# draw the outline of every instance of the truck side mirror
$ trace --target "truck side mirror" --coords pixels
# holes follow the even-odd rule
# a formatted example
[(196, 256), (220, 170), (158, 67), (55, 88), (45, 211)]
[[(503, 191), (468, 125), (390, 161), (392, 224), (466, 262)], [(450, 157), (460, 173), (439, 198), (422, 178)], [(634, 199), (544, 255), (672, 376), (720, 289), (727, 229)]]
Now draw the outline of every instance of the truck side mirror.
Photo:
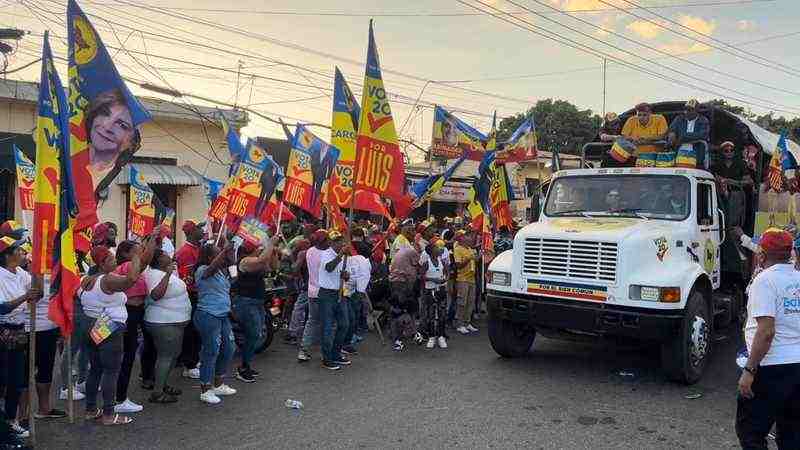
[(717, 209), (717, 211), (719, 218), (719, 229), (720, 243), (724, 242), (726, 238), (726, 231), (725, 217), (723, 212), (721, 209)]

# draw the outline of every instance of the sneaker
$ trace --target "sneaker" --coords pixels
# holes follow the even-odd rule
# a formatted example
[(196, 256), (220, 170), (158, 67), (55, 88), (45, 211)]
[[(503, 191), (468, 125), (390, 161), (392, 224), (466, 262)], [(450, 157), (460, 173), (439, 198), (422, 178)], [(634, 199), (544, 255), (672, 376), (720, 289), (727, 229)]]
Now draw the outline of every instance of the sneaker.
[(421, 333), (417, 332), (414, 337), (413, 339), (414, 343), (418, 345), (422, 345), (425, 341)]
[(351, 365), (352, 361), (344, 355), (340, 355), (340, 357), (336, 359), (333, 363), (341, 366), (342, 365)]
[(216, 396), (226, 396), (233, 395), (237, 393), (237, 390), (232, 388), (229, 386), (225, 384), (221, 384), (220, 386), (215, 387), (209, 391), (213, 391)]
[(403, 351), (405, 347), (403, 343), (399, 340), (396, 340), (393, 345), (392, 350), (398, 352)]
[(206, 403), (211, 404), (217, 404), (221, 402), (221, 399), (215, 394), (214, 389), (210, 389), (200, 394), (200, 400)]
[(24, 439), (29, 438), (30, 434), (29, 430), (20, 425), (17, 421), (15, 421), (10, 423), (11, 428), (18, 438)]
[(335, 363), (326, 361), (322, 361), (322, 367), (327, 369), (330, 370), (340, 370), (341, 366)]
[(465, 326), (461, 326), (457, 328), (456, 331), (464, 335), (466, 335), (470, 333), (470, 332)]
[(355, 348), (351, 346), (346, 346), (348, 347), (343, 347), (341, 350), (342, 353), (346, 355), (356, 355), (359, 353), (358, 352)]
[(195, 379), (199, 379), (200, 377), (200, 373), (198, 368), (194, 368), (190, 369), (184, 369), (182, 373), (183, 378)]
[[(79, 401), (85, 399), (85, 394), (82, 393), (76, 386), (73, 390), (73, 400), (75, 401)], [(68, 398), (68, 390), (66, 389), (61, 389), (59, 395), (59, 399), (62, 400), (67, 400)]]
[(34, 417), (38, 419), (46, 419), (51, 418), (55, 419), (67, 417), (67, 413), (64, 411), (56, 409), (52, 409), (45, 413), (40, 413), (38, 412), (34, 413)]
[(477, 332), (479, 331), (478, 328), (474, 327), (472, 324), (468, 324), (465, 328), (470, 332)]
[(436, 342), (436, 338), (432, 337), (429, 337), (427, 341), (426, 348), (431, 349), (433, 349), (435, 346)]
[(439, 338), (438, 336), (438, 346), (442, 349), (446, 349), (448, 346), (446, 338), (444, 336), (440, 336)]
[(143, 406), (136, 403), (127, 398), (125, 401), (116, 405), (114, 409), (115, 413), (135, 413), (143, 411)]
[(311, 360), (312, 358), (311, 353), (303, 349), (301, 349), (298, 354), (297, 358), (299, 362), (306, 362)]
[(256, 381), (254, 376), (252, 375), (248, 369), (244, 368), (237, 368), (235, 377), (239, 380), (248, 383), (252, 383)]

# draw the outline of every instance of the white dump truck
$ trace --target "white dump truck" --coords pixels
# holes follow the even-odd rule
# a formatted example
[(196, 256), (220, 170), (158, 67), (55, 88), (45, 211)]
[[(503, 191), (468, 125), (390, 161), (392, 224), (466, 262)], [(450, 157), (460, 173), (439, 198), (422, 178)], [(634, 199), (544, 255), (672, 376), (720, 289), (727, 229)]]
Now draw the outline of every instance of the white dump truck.
[(515, 237), (513, 249), (500, 254), (490, 264), (486, 291), (489, 316), (488, 331), (491, 344), (497, 353), (506, 357), (521, 356), (529, 352), (536, 336), (597, 338), (614, 337), (651, 341), (660, 347), (663, 368), (670, 378), (690, 384), (701, 378), (711, 350), (715, 326), (732, 323), (741, 318), (745, 305), (741, 284), (722, 289), (721, 244), (725, 239), (725, 218), (719, 207), (714, 176), (705, 170), (673, 168), (610, 168), (565, 170), (553, 175), (539, 220), (521, 229)]

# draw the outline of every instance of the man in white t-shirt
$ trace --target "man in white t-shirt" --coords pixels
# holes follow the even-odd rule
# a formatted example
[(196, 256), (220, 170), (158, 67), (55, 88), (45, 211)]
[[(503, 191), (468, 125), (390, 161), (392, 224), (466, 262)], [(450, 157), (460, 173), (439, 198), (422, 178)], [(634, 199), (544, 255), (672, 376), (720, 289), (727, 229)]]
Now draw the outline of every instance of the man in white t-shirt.
[(743, 449), (767, 449), (766, 437), (774, 424), (777, 429), (777, 442), (779, 449), (800, 449), (800, 274), (789, 261), (793, 242), (792, 235), (784, 230), (766, 230), (762, 236), (759, 244), (763, 252), (763, 271), (757, 275), (748, 289), (748, 317), (744, 331), (748, 354), (738, 385), (739, 393), (736, 422), (737, 435)]
[[(342, 283), (349, 280), (349, 273), (343, 269), (345, 263), (346, 255), (350, 255), (351, 251), (349, 245), (345, 245), (344, 238), (338, 231), (331, 231), (328, 235), (331, 247), (321, 253), (318, 276), (318, 286), (319, 316), (322, 328), (322, 336), (321, 343), (323, 360), (322, 366), (330, 370), (338, 370), (341, 366), (352, 364), (341, 352), (349, 325), (349, 313), (345, 310), (347, 306), (341, 295)], [(334, 324), (336, 329), (334, 333)]]

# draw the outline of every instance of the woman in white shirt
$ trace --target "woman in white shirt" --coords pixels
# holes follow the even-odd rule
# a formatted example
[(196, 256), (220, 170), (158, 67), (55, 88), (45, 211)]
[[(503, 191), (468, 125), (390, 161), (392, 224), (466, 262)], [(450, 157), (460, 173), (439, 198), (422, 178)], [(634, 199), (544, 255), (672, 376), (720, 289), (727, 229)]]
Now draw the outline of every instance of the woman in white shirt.
[(421, 314), (424, 324), (423, 328), (428, 337), (426, 348), (431, 349), (438, 344), (441, 349), (447, 348), (447, 342), (445, 328), (447, 301), (448, 266), (443, 255), (444, 242), (439, 240), (435, 243), (429, 244), (420, 257), (420, 264), (424, 282), (423, 291), (421, 302), (422, 310)]
[(191, 319), (191, 306), (186, 285), (179, 276), (172, 258), (161, 249), (155, 251), (149, 268), (143, 273), (152, 302), (148, 302), (144, 316), (145, 326), (153, 339), (157, 353), (155, 368), (155, 388), (148, 401), (154, 403), (177, 403), (177, 397), (182, 391), (167, 384), (171, 371), (181, 351), (184, 329)]
[[(155, 247), (155, 240), (150, 237), (145, 239), (144, 251), (138, 246), (131, 250), (131, 260), (129, 270), (126, 275), (113, 274), (117, 267), (116, 258), (106, 246), (97, 246), (91, 249), (91, 257), (97, 267), (97, 273), (86, 277), (82, 280), (78, 293), (87, 321), (81, 323), (83, 329), (80, 333), (84, 340), (84, 347), (89, 357), (91, 368), (86, 384), (86, 419), (91, 420), (102, 419), (103, 425), (122, 425), (131, 423), (133, 419), (114, 413), (117, 380), (121, 366), (123, 354), (123, 333), (127, 317), (126, 302), (127, 298), (124, 292), (135, 284), (141, 272), (143, 261), (148, 261)], [(91, 333), (98, 319), (102, 319), (101, 324), (108, 321), (108, 326), (102, 331), (112, 331), (109, 335), (97, 342)], [(101, 410), (97, 409), (98, 388), (102, 385), (103, 406)]]
[[(32, 288), (30, 275), (19, 267), (22, 257), (20, 247), (23, 241), (7, 237), (0, 238), (0, 334), (4, 335), (0, 343), (0, 392), (5, 391), (4, 398), (5, 418), (17, 436), (22, 438), (27, 437), (28, 431), (21, 427), (15, 420), (21, 392), (25, 384), (24, 372), (27, 356), (27, 335), (24, 331), (26, 303), (30, 301), (38, 301), (42, 296), (40, 289)], [(0, 428), (5, 428), (3, 423)]]

